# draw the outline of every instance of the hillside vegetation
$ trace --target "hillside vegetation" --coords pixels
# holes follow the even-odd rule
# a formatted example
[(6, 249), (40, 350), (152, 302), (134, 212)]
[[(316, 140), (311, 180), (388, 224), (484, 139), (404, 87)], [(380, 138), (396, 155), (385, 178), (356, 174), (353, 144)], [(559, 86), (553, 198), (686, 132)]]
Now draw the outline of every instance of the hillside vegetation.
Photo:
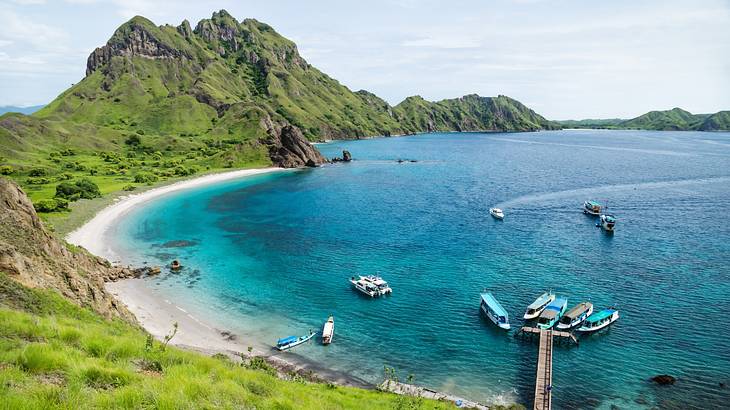
[(612, 129), (633, 129), (667, 131), (730, 131), (730, 111), (723, 111), (713, 114), (693, 114), (680, 108), (675, 108), (665, 111), (652, 111), (632, 119), (594, 119), (557, 121), (562, 127), (571, 128)]

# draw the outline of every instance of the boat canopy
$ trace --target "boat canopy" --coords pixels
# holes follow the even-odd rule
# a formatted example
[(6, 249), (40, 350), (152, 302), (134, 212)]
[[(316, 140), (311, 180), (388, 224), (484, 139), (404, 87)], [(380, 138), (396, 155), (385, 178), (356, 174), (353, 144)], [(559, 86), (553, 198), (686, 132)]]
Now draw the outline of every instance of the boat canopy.
[(593, 314), (586, 319), (586, 322), (591, 323), (596, 323), (601, 321), (612, 316), (615, 311), (617, 310), (613, 309), (605, 309), (601, 311)]
[(298, 337), (296, 336), (288, 336), (290, 337), (283, 338), (278, 340), (277, 343), (278, 346), (289, 344), (294, 342), (298, 340)]
[(486, 292), (481, 294), (482, 301), (489, 306), (494, 313), (498, 316), (504, 317), (506, 319), (508, 318), (508, 314), (506, 311), (490, 292)]
[(550, 296), (548, 292), (544, 293), (540, 296), (531, 304), (526, 308), (529, 310), (533, 310), (537, 309), (541, 307), (549, 300)]
[(588, 302), (582, 302), (570, 309), (565, 315), (565, 317), (569, 317), (570, 319), (574, 319), (578, 317), (582, 314), (588, 311), (592, 305)]
[(601, 207), (600, 203), (599, 203), (595, 201), (586, 201), (585, 204), (594, 208), (599, 207)]
[(605, 220), (608, 222), (615, 222), (616, 220), (614, 216), (612, 215), (605, 215)]

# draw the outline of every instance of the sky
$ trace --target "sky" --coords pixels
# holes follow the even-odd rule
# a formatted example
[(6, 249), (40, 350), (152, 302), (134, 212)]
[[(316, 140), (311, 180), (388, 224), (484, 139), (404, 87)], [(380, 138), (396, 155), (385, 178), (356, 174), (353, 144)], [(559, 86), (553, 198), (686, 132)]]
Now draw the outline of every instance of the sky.
[(84, 0), (0, 0), (0, 105), (24, 106), (48, 103), (66, 88), (84, 78), (87, 57), (95, 47), (103, 46), (117, 27), (135, 15), (143, 15), (158, 24), (178, 25), (185, 18), (194, 26), (201, 18), (209, 18), (213, 11), (225, 9), (238, 19), (256, 18), (297, 43), (301, 54), (307, 61), (353, 90), (366, 89), (394, 104), (413, 94), (435, 101), (475, 93), (485, 96), (509, 95), (550, 119), (631, 118), (652, 110), (663, 110), (678, 106), (698, 114), (730, 109), (730, 0), (661, 1), (457, 0), (278, 1)]

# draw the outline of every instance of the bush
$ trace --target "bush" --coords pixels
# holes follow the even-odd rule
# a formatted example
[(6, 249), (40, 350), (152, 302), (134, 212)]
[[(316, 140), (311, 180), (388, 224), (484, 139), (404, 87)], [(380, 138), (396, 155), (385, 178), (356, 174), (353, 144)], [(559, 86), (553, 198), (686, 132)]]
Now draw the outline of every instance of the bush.
[(75, 183), (63, 182), (56, 186), (56, 197), (65, 199), (70, 201), (74, 201), (83, 198), (90, 199), (102, 196), (99, 189), (95, 183), (87, 178), (78, 179)]
[(62, 181), (70, 180), (73, 179), (73, 175), (70, 173), (62, 173), (62, 174), (58, 176), (58, 179)]
[(136, 186), (130, 184), (123, 187), (123, 190), (126, 191), (134, 191), (136, 188)]
[(0, 166), (0, 174), (3, 175), (11, 175), (14, 171), (13, 167), (9, 165), (2, 165), (4, 166)]
[(132, 134), (125, 140), (125, 144), (136, 147), (140, 145), (141, 144), (141, 140), (140, 136), (136, 134)]
[(28, 178), (26, 181), (27, 184), (32, 185), (40, 185), (47, 184), (51, 182), (51, 180), (47, 178)]
[(135, 131), (137, 132), (136, 133), (140, 135), (144, 135), (145, 134), (144, 130), (139, 129)]
[(57, 204), (55, 200), (53, 199), (45, 199), (47, 200), (42, 200), (36, 203), (34, 203), (34, 207), (37, 212), (54, 212), (56, 209)]
[(47, 176), (47, 170), (43, 168), (33, 168), (35, 169), (31, 169), (29, 173), (29, 176), (34, 177), (40, 177)]
[(155, 182), (159, 179), (156, 175), (148, 173), (142, 172), (141, 172), (136, 175), (135, 176), (134, 182), (137, 183), (150, 183)]

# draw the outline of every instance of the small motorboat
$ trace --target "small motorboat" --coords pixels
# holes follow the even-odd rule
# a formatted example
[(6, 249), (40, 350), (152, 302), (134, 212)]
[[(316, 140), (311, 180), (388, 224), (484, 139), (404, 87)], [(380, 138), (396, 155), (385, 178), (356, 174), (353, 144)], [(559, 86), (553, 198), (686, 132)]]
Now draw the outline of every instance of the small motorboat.
[(537, 322), (537, 326), (542, 329), (548, 329), (557, 323), (565, 311), (567, 307), (568, 299), (560, 297), (556, 299), (549, 303), (539, 316)]
[(498, 301), (494, 297), (491, 292), (483, 292), (481, 296), (480, 310), (495, 324), (502, 329), (509, 330), (510, 326), (508, 314)]
[(496, 219), (501, 220), (503, 220), (505, 215), (504, 214), (503, 210), (499, 208), (490, 208), (489, 211), (490, 215)]
[(579, 332), (588, 333), (600, 330), (608, 326), (619, 319), (619, 310), (612, 308), (608, 308), (592, 314), (589, 316), (577, 330)]
[(583, 212), (584, 214), (596, 216), (600, 215), (600, 214), (602, 207), (598, 202), (594, 201), (585, 201), (583, 207)]
[(536, 299), (533, 303), (528, 306), (523, 318), (527, 320), (537, 318), (540, 314), (546, 307), (549, 303), (555, 300), (555, 295), (551, 292), (545, 292)]
[(323, 327), (322, 334), (322, 344), (326, 345), (330, 344), (332, 341), (334, 333), (334, 318), (331, 314), (328, 319), (325, 323)]
[(277, 343), (276, 348), (281, 351), (287, 350), (299, 345), (305, 343), (310, 340), (314, 337), (315, 333), (310, 331), (310, 335), (304, 336), (296, 337), (298, 336), (291, 336), (284, 338), (278, 340)]
[(170, 265), (170, 269), (174, 271), (180, 270), (182, 267), (182, 266), (178, 260), (173, 260)]
[(581, 302), (563, 315), (557, 325), (557, 329), (562, 330), (569, 330), (579, 325), (587, 319), (593, 312), (593, 305), (589, 302)]
[(600, 216), (599, 223), (596, 225), (601, 228), (608, 232), (613, 232), (615, 229), (616, 219), (613, 215), (607, 214), (601, 214)]

